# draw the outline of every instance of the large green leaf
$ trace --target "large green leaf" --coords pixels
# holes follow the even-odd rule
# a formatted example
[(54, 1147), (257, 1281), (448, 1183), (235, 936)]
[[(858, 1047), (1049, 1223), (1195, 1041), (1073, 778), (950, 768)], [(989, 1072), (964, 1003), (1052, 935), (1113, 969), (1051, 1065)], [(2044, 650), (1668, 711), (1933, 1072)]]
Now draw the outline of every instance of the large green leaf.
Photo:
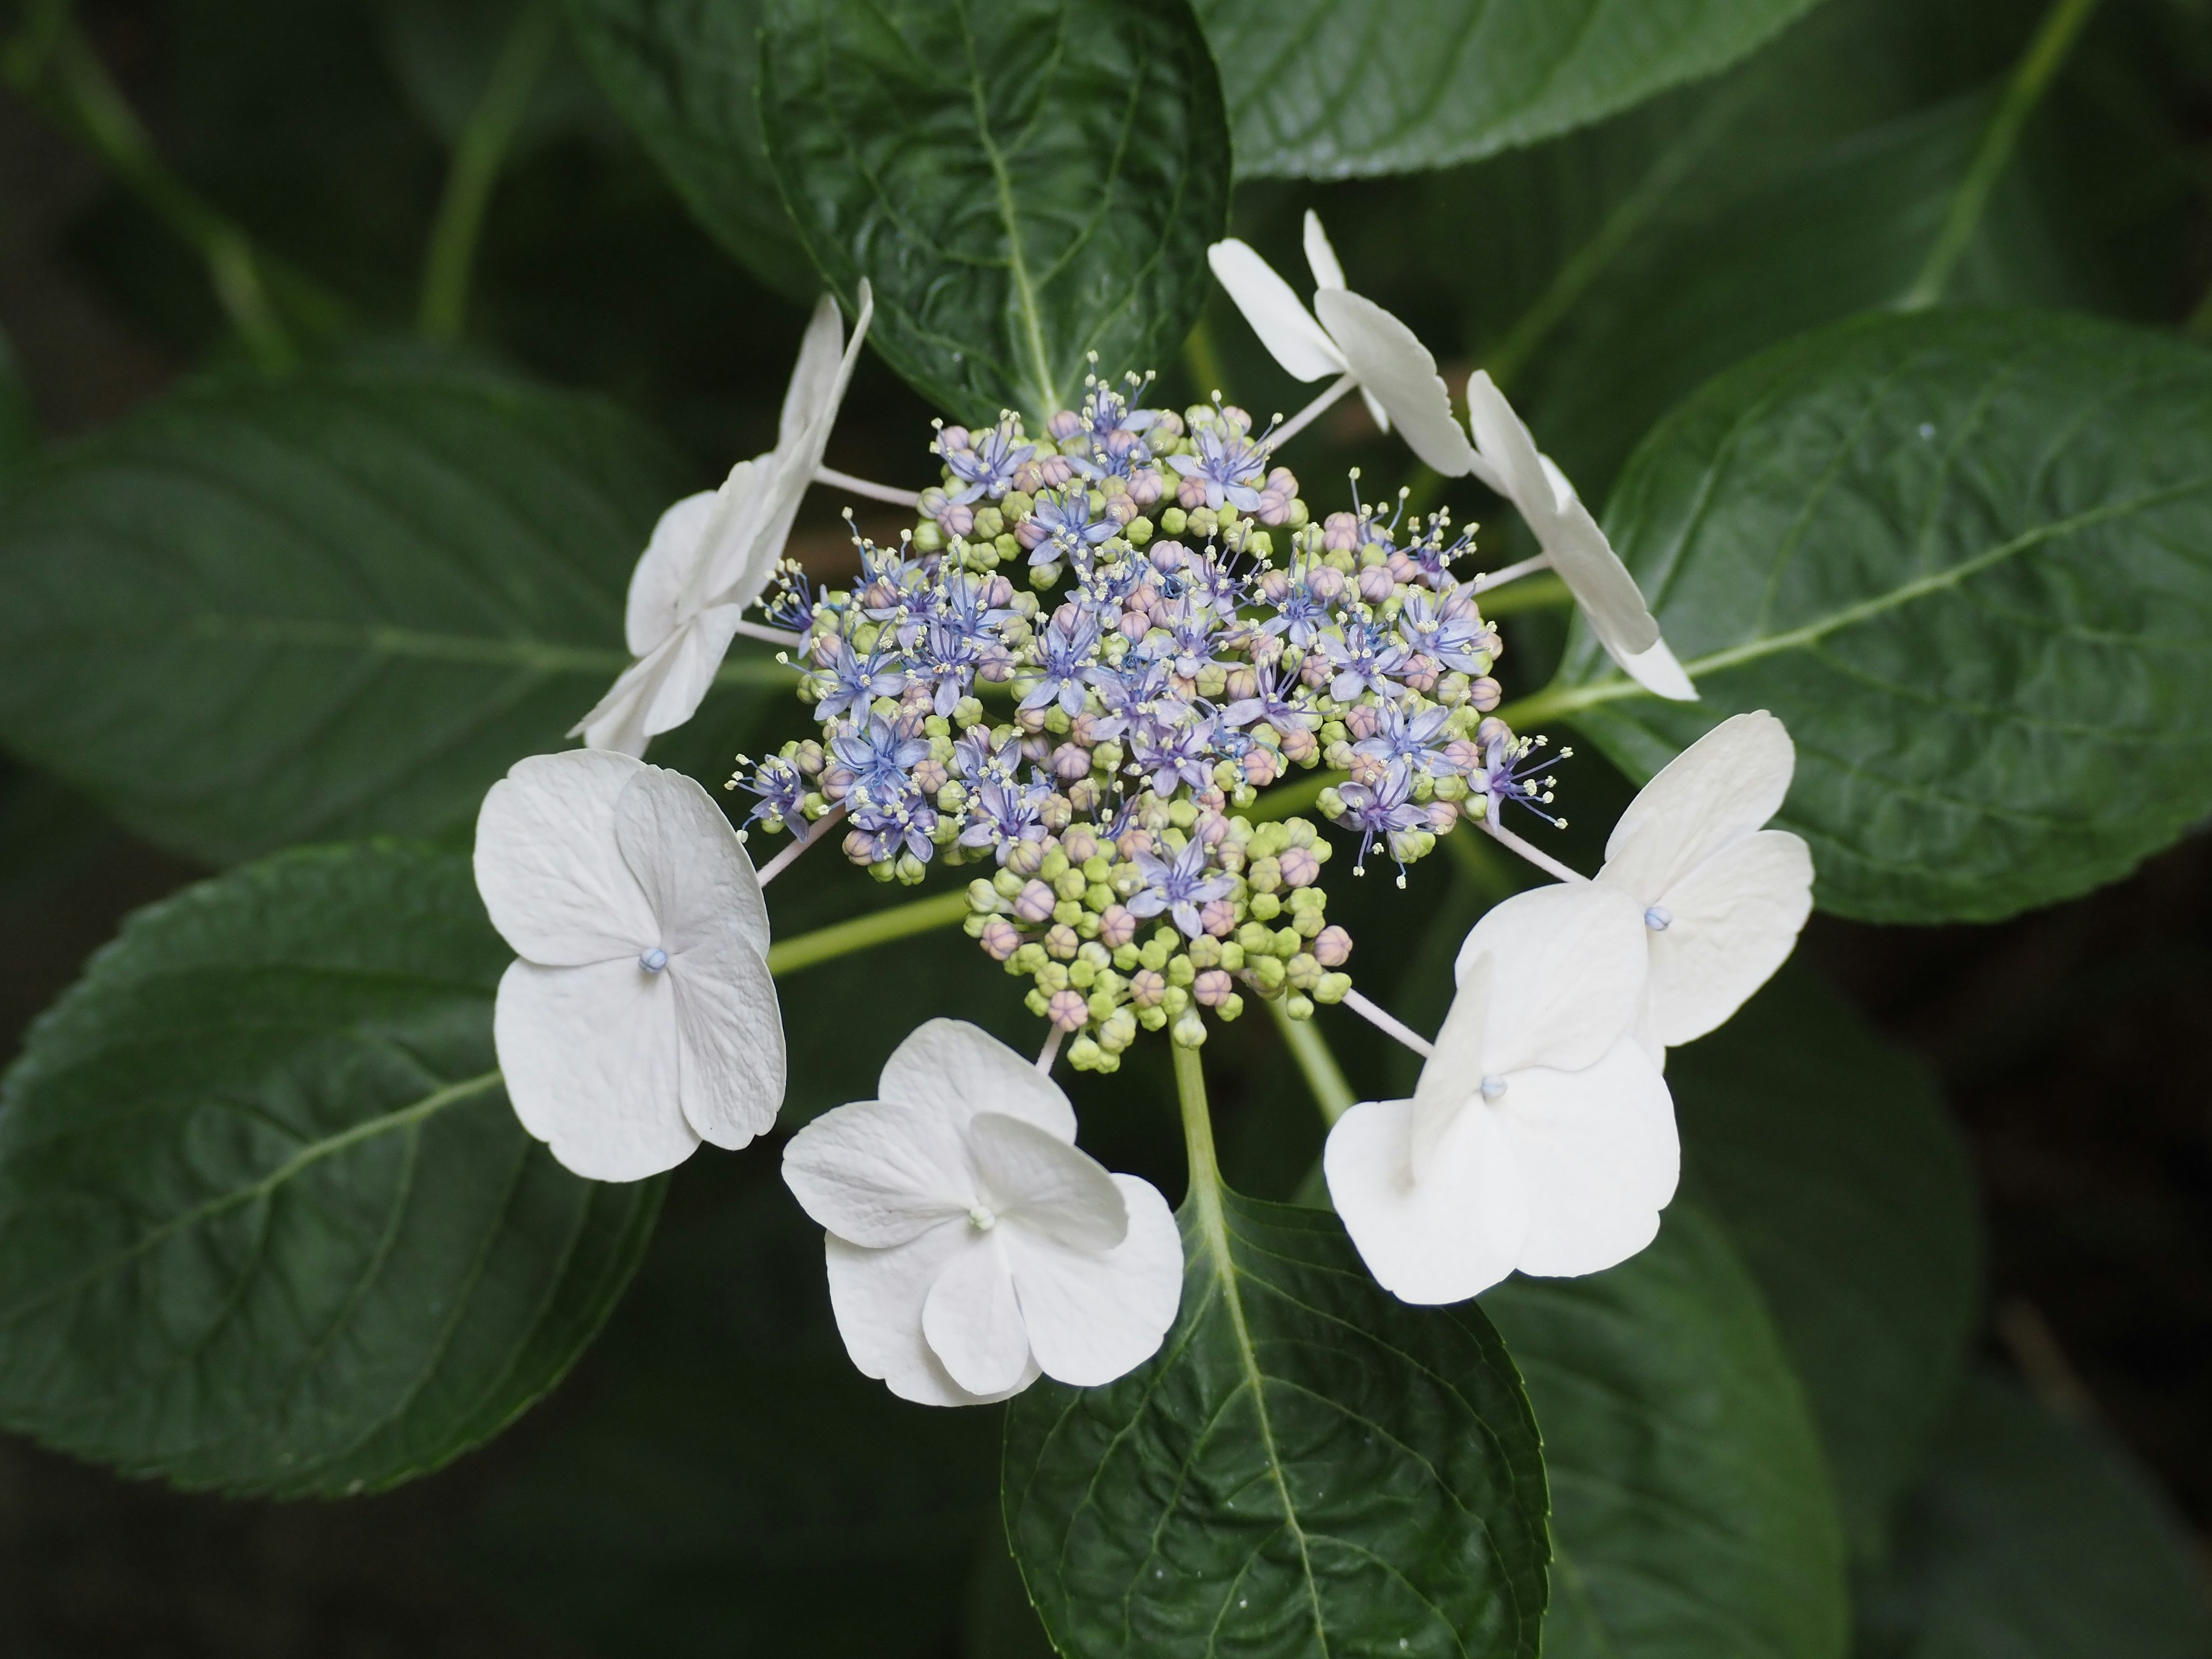
[(1551, 1659), (1840, 1659), (1848, 1641), (1843, 1544), (1810, 1413), (1757, 1290), (1719, 1225), (1689, 1200), (1675, 1201), (1654, 1245), (1621, 1266), (1583, 1279), (1512, 1279), (1481, 1298), (1522, 1370), (1542, 1433), (1554, 1509), (1553, 1607), (1542, 1650)]
[(1241, 173), (1328, 179), (1425, 169), (1461, 163), (1590, 123), (1745, 56), (1815, 3), (1816, 0), (1376, 0), (1352, 5), (1332, 0), (1200, 0), (1200, 12), (1223, 71)]
[(1897, 1557), (1860, 1598), (1860, 1659), (2200, 1659), (2212, 1651), (2212, 1627), (2193, 1543), (2168, 1504), (2100, 1429), (2060, 1420), (2005, 1380), (1981, 1376), (1964, 1389), (1945, 1425), (1930, 1470), (1900, 1519)]
[(127, 1472), (241, 1492), (335, 1494), (386, 1486), (431, 1469), (497, 1431), (556, 1382), (605, 1319), (648, 1238), (663, 1184), (601, 1185), (569, 1176), (515, 1121), (494, 1066), (491, 996), (509, 955), (483, 915), (466, 858), (387, 843), (279, 854), (142, 911), (34, 1030), (24, 1056), (0, 1084), (0, 1425)]
[(568, 13), (580, 48), (608, 94), (702, 223), (733, 255), (787, 297), (805, 301), (821, 283), (779, 192), (769, 164), (757, 99), (762, 0), (568, 0)]
[(1917, 1473), (1932, 1430), (1954, 1392), (1977, 1313), (1979, 1255), (1972, 1177), (1963, 1144), (1927, 1071), (1881, 1040), (1808, 969), (1789, 968), (1718, 1032), (1671, 1055), (1668, 1070), (1693, 1190), (1718, 1212), (1759, 1287), (1815, 1412), (1840, 1511), (1856, 1553), (1879, 1554), (1893, 1504)]
[(1134, 6), (1097, 0), (770, 0), (763, 46), (762, 112), (775, 175), (816, 261), (848, 299), (862, 276), (872, 281), (878, 312), (872, 338), (889, 362), (951, 415), (986, 422), (1009, 405), (1038, 416), (1079, 402), (1091, 352), (1105, 374), (1160, 367), (1182, 343), (1206, 295), (1206, 246), (1224, 233), (1231, 181), (1228, 138), (1213, 61), (1185, 0)]
[(484, 790), (520, 755), (551, 750), (626, 664), (621, 607), (629, 571), (658, 513), (683, 489), (683, 471), (653, 436), (606, 405), (486, 376), (405, 368), (357, 368), (189, 391), (34, 471), (0, 508), (0, 741), (92, 794), (148, 840), (216, 862), (293, 842), (372, 832), (437, 835), (471, 820)]
[(1060, 1651), (1073, 1659), (1114, 1656), (1451, 1656), (1455, 1659), (1535, 1654), (1545, 1601), (1544, 1480), (1534, 1424), (1510, 1359), (1477, 1309), (1411, 1309), (1375, 1286), (1334, 1217), (1224, 1194), (1218, 1222), (1194, 1200), (1183, 1212), (1187, 1271), (1182, 1314), (1158, 1358), (1110, 1387), (1080, 1391), (1040, 1382), (1009, 1408), (1004, 1492), (1007, 1528), (1030, 1590)]
[(0, 335), (0, 471), (5, 471), (36, 455), (40, 442), (39, 422), (13, 347), (3, 333)]
[(1638, 450), (1607, 514), (1610, 529), (1703, 694), (1698, 704), (1660, 704), (1618, 676), (1585, 632), (1577, 636), (1556, 684), (1522, 709), (1526, 720), (1567, 715), (1633, 775), (1647, 776), (1716, 722), (1741, 709), (1771, 708), (1790, 726), (1800, 759), (1784, 820), (1811, 840), (1824, 907), (1871, 920), (1995, 919), (2113, 880), (2212, 811), (2212, 357), (2170, 337), (2054, 313), (1947, 312), (1850, 322), (1779, 348), (1717, 379), (1669, 418)]

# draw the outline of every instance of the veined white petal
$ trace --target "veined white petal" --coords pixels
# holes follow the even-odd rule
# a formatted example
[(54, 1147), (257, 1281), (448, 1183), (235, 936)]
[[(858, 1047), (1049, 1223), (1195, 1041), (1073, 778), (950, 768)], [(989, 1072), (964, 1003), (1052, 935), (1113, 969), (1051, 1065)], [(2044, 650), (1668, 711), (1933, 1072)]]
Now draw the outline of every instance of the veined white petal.
[(1372, 393), (1389, 412), (1397, 431), (1419, 458), (1444, 476), (1462, 476), (1471, 471), (1474, 456), (1467, 434), (1452, 414), (1449, 392), (1438, 374), (1433, 356), (1403, 322), (1363, 295), (1341, 289), (1325, 288), (1315, 296), (1316, 313), (1365, 390)]
[(672, 957), (664, 971), (674, 985), (681, 1052), (680, 1096), (684, 1118), (702, 1138), (724, 1149), (739, 1149), (774, 1127), (787, 1090), (787, 1054), (776, 990), (763, 956), (735, 934)]
[(628, 647), (634, 656), (644, 658), (669, 636), (681, 618), (680, 606), (688, 578), (702, 556), (703, 539), (715, 512), (719, 491), (705, 491), (679, 500), (662, 514), (632, 574), (626, 603), (625, 630)]
[(1129, 1229), (1127, 1209), (1114, 1177), (1086, 1154), (1029, 1121), (986, 1110), (971, 1118), (967, 1129), (968, 1148), (978, 1176), (984, 1205), (996, 1218), (1057, 1247), (1085, 1255), (1100, 1256), (1122, 1243)]
[(512, 963), (501, 981), (495, 1008), (495, 1046), (519, 1121), (567, 1168), (587, 1178), (612, 1182), (643, 1179), (684, 1162), (700, 1144), (682, 1111), (675, 994), (664, 976), (647, 974), (633, 957), (579, 967), (544, 968), (523, 960)]
[(1563, 884), (1522, 891), (1491, 909), (1469, 933), (1458, 955), (1457, 972), (1464, 983), (1476, 961), (1486, 954), (1496, 958), (1480, 1054), (1486, 1073), (1500, 1075), (1537, 1065), (1570, 1072), (1589, 1065), (1611, 1048), (1634, 1018), (1644, 989), (1648, 963), (1643, 910), (1625, 892), (1598, 884)]
[(1030, 1349), (1044, 1374), (1071, 1386), (1097, 1387), (1117, 1379), (1153, 1356), (1174, 1322), (1182, 1294), (1184, 1263), (1179, 1230), (1164, 1197), (1148, 1183), (1133, 1176), (1110, 1176), (1127, 1216), (1127, 1237), (1120, 1245), (1103, 1254), (1077, 1249), (1036, 1233), (1026, 1219), (1006, 1224), (1003, 1241)]
[(1571, 1073), (1538, 1068), (1516, 1073), (1494, 1109), (1525, 1178), (1529, 1226), (1514, 1264), (1522, 1272), (1545, 1276), (1574, 1276), (1600, 1271), (1635, 1255), (1656, 1236), (1659, 1212), (1673, 1197), (1679, 1179), (1680, 1151), (1670, 1096), (1657, 1069), (1632, 1036), (1626, 1036), (1596, 1064)]
[(1406, 1302), (1427, 1304), (1461, 1302), (1499, 1281), (1511, 1270), (1530, 1223), (1522, 1177), (1498, 1116), (1478, 1101), (1462, 1114), (1432, 1158), (1416, 1170), (1410, 1159), (1412, 1102), (1389, 1101), (1356, 1104), (1333, 1127), (1325, 1147), (1324, 1170), (1333, 1203), (1365, 1264), (1382, 1286)]
[(1735, 714), (1705, 734), (1654, 775), (1621, 816), (1607, 840), (1606, 865), (1598, 880), (1620, 886), (1646, 907), (1660, 902), (1667, 890), (1722, 847), (1761, 827), (1780, 810), (1794, 775), (1795, 747), (1783, 722), (1765, 710)]
[(685, 775), (646, 765), (637, 769), (615, 801), (612, 829), (620, 855), (646, 896), (656, 921), (658, 935), (652, 942), (677, 957), (733, 940), (763, 957), (771, 939), (769, 916), (756, 872), (728, 820), (702, 785)]
[(623, 672), (603, 697), (566, 735), (582, 738), (587, 747), (639, 758), (647, 751), (651, 734), (646, 730), (645, 720), (675, 655), (676, 645), (666, 640), (653, 652)]
[(827, 291), (819, 297), (805, 334), (781, 411), (778, 447), (799, 443), (811, 423), (826, 410), (834, 412), (837, 398), (838, 373), (843, 348), (842, 315), (835, 295)]
[(856, 1244), (878, 1249), (905, 1244), (951, 1218), (968, 1227), (969, 1214), (983, 1198), (958, 1122), (903, 1100), (887, 1099), (837, 1107), (803, 1127), (784, 1149), (783, 1179), (810, 1217), (830, 1231)]
[(1463, 953), (1457, 976), (1457, 990), (1416, 1085), (1410, 1121), (1410, 1168), (1425, 1168), (1460, 1113), (1478, 1093), (1486, 1071), (1481, 1049), (1488, 1025), (1492, 987), (1498, 967), (1498, 957), (1486, 952), (1468, 959)]
[(524, 758), (488, 792), (479, 816), (474, 858), (476, 878), (494, 926), (520, 957), (547, 966), (571, 966), (613, 959), (631, 961), (656, 942), (657, 924), (647, 896), (622, 857), (615, 834), (616, 800), (645, 767), (632, 757), (599, 750), (577, 750)]
[(1029, 1060), (969, 1023), (938, 1018), (919, 1025), (888, 1059), (879, 1079), (879, 1097), (928, 1112), (951, 1127), (963, 1130), (975, 1113), (989, 1111), (1025, 1120), (1072, 1146), (1076, 1135), (1076, 1119), (1065, 1095)]
[(1665, 1045), (1680, 1046), (1722, 1025), (1789, 957), (1812, 908), (1813, 859), (1803, 840), (1786, 831), (1763, 830), (1743, 836), (1712, 854), (1696, 869), (1668, 887), (1661, 901), (1670, 918), (1665, 931), (1650, 933), (1652, 1029)]
[(1034, 1363), (1013, 1386), (998, 1394), (979, 1396), (959, 1387), (930, 1349), (922, 1332), (922, 1310), (930, 1290), (957, 1253), (985, 1245), (964, 1218), (941, 1225), (893, 1249), (871, 1249), (830, 1234), (826, 1238), (825, 1255), (833, 1311), (849, 1355), (862, 1374), (883, 1381), (897, 1397), (928, 1406), (951, 1407), (986, 1404), (1018, 1392), (1037, 1376)]
[(1304, 382), (1344, 374), (1348, 369), (1345, 356), (1285, 281), (1248, 244), (1233, 237), (1210, 246), (1208, 261), (1214, 276), (1248, 321), (1262, 344), (1288, 374)]
[(1346, 287), (1344, 271), (1316, 211), (1309, 208), (1304, 216), (1303, 229), (1303, 246), (1317, 290), (1342, 289)]
[(731, 604), (711, 606), (684, 623), (654, 657), (661, 665), (641, 722), (648, 736), (658, 735), (686, 724), (711, 690), (743, 614), (743, 606)]
[(954, 1382), (965, 1390), (978, 1395), (1002, 1394), (1017, 1387), (1032, 1364), (1028, 1339), (1005, 1250), (998, 1239), (982, 1234), (974, 1247), (954, 1254), (927, 1293), (921, 1312), (924, 1339)]

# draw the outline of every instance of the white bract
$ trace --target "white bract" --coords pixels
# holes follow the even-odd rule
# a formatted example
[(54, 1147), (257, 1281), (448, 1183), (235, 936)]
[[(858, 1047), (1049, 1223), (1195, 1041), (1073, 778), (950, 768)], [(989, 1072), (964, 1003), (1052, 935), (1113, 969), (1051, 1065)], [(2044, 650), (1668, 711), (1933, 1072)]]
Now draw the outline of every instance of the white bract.
[(906, 1400), (947, 1407), (1010, 1397), (1043, 1374), (1074, 1386), (1098, 1386), (1122, 1376), (1156, 1352), (1179, 1307), (1183, 1268), (1180, 1234), (1164, 1199), (1144, 1180), (1110, 1173), (1073, 1146), (1077, 1122), (1065, 1095), (1027, 1060), (969, 1024), (938, 1018), (918, 1027), (885, 1063), (877, 1100), (842, 1106), (805, 1127), (785, 1150), (784, 1177), (808, 1214), (824, 1227), (830, 1291), (837, 1323), (854, 1364)]
[(1470, 471), (1486, 486), (1512, 501), (1528, 524), (1553, 570), (1562, 578), (1606, 651), (1632, 678), (1659, 696), (1679, 701), (1696, 701), (1696, 688), (1665, 643), (1633, 577), (1559, 468), (1538, 449), (1528, 429), (1486, 372), (1479, 370), (1468, 381), (1467, 398), (1476, 453)]
[(1793, 833), (1761, 828), (1781, 807), (1794, 772), (1794, 746), (1783, 723), (1765, 710), (1736, 715), (1709, 732), (1655, 776), (1623, 815), (1612, 833), (1597, 884), (1626, 896), (1644, 919), (1650, 971), (1638, 1032), (1654, 1059), (1663, 1060), (1663, 1048), (1691, 1042), (1723, 1024), (1789, 957), (1811, 909), (1812, 860), (1805, 842)]
[(1516, 1270), (1536, 1275), (1583, 1275), (1618, 1263), (1649, 1244), (1678, 1182), (1680, 1146), (1664, 1079), (1632, 1034), (1646, 980), (1645, 925), (1634, 902), (1613, 888), (1579, 883), (1523, 892), (1493, 908), (1471, 933), (1462, 954), (1457, 994), (1412, 1099), (1359, 1103), (1330, 1133), (1324, 1168), (1333, 1203), (1376, 1281), (1408, 1303), (1450, 1304), (1474, 1295)]
[(842, 317), (834, 296), (824, 294), (810, 322), (784, 402), (775, 448), (735, 465), (720, 489), (679, 500), (662, 515), (632, 576), (625, 619), (628, 647), (638, 659), (569, 735), (581, 735), (590, 747), (642, 755), (649, 738), (686, 723), (706, 696), (747, 608), (758, 599), (775, 574), (800, 502), (816, 474), (872, 315), (872, 289), (862, 280), (853, 338), (843, 344)]
[(776, 994), (766, 962), (769, 925), (755, 871), (721, 811), (696, 781), (615, 752), (582, 749), (522, 760), (488, 793), (477, 823), (476, 879), (495, 927), (520, 956), (501, 981), (494, 1019), (496, 1046), (509, 1097), (523, 1125), (575, 1174), (611, 1182), (638, 1179), (674, 1167), (705, 1141), (739, 1148), (773, 1126), (785, 1090), (786, 1052)]
[(1304, 245), (1316, 287), (1314, 311), (1310, 313), (1289, 285), (1249, 244), (1234, 238), (1218, 242), (1209, 248), (1210, 268), (1264, 345), (1286, 371), (1303, 381), (1352, 374), (1377, 424), (1387, 432), (1395, 427), (1419, 458), (1448, 477), (1470, 472), (1475, 458), (1454, 416), (1434, 359), (1406, 324), (1370, 301), (1346, 289), (1342, 269), (1316, 214), (1308, 210)]

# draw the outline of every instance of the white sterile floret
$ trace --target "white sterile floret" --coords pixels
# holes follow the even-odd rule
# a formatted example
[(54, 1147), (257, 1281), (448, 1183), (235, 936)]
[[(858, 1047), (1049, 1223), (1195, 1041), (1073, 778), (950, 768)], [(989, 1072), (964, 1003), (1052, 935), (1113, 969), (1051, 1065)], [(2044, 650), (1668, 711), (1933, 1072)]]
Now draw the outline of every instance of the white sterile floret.
[(1314, 312), (1309, 312), (1289, 285), (1249, 245), (1235, 238), (1215, 243), (1209, 250), (1210, 268), (1265, 346), (1288, 373), (1306, 382), (1333, 375), (1352, 374), (1376, 423), (1388, 432), (1394, 424), (1419, 458), (1448, 477), (1467, 474), (1474, 465), (1474, 453), (1451, 411), (1449, 394), (1432, 356), (1403, 321), (1346, 287), (1340, 265), (1315, 212), (1305, 217), (1304, 247), (1316, 286)]
[(1647, 973), (1643, 918), (1631, 899), (1613, 889), (1578, 883), (1524, 892), (1492, 909), (1470, 933), (1461, 957), (1457, 994), (1412, 1099), (1357, 1104), (1331, 1131), (1323, 1163), (1331, 1200), (1376, 1281), (1408, 1303), (1447, 1304), (1472, 1297), (1515, 1271), (1548, 1276), (1586, 1274), (1618, 1263), (1649, 1244), (1678, 1182), (1679, 1148), (1670, 1097), (1658, 1069), (1632, 1035)]
[(1074, 1386), (1098, 1386), (1126, 1374), (1156, 1352), (1179, 1307), (1183, 1270), (1180, 1234), (1164, 1199), (1144, 1180), (1110, 1173), (1073, 1146), (1077, 1122), (1065, 1095), (1027, 1060), (969, 1024), (937, 1018), (915, 1030), (885, 1063), (877, 1100), (842, 1106), (805, 1127), (785, 1150), (784, 1177), (808, 1214), (826, 1228), (830, 1288), (837, 1323), (855, 1365), (904, 1399), (943, 1407), (989, 1402), (1020, 1392), (1042, 1374)]
[(825, 293), (810, 321), (784, 401), (775, 448), (735, 465), (720, 489), (679, 500), (662, 515), (633, 574), (626, 611), (627, 644), (636, 660), (569, 735), (581, 735), (590, 747), (642, 755), (649, 738), (688, 722), (710, 687), (746, 609), (760, 598), (776, 573), (800, 501), (817, 471), (872, 314), (872, 289), (863, 279), (853, 338), (846, 345), (836, 300)]
[(785, 1091), (786, 1053), (776, 994), (765, 959), (770, 937), (767, 913), (754, 869), (721, 811), (696, 781), (618, 753), (584, 749), (525, 759), (489, 792), (478, 819), (475, 860), (477, 884), (494, 925), (519, 956), (499, 985), (495, 1036), (508, 1095), (523, 1125), (575, 1174), (611, 1182), (640, 1179), (678, 1164), (703, 1141), (739, 1148), (773, 1125)]
[(1694, 685), (1665, 643), (1637, 584), (1564, 474), (1536, 446), (1528, 429), (1486, 372), (1479, 370), (1468, 383), (1467, 398), (1477, 456), (1471, 471), (1480, 482), (1514, 503), (1608, 653), (1632, 678), (1659, 696), (1680, 702), (1698, 699)]
[(1794, 772), (1794, 746), (1783, 723), (1765, 710), (1736, 715), (1709, 732), (1656, 775), (1620, 819), (1608, 842), (1607, 862), (1595, 882), (1629, 898), (1644, 918), (1650, 964), (1646, 1000), (1638, 1030), (1653, 1059), (1663, 1061), (1663, 1048), (1689, 1042), (1723, 1024), (1790, 956), (1811, 908), (1812, 859), (1806, 843), (1793, 833), (1761, 828), (1782, 806)]

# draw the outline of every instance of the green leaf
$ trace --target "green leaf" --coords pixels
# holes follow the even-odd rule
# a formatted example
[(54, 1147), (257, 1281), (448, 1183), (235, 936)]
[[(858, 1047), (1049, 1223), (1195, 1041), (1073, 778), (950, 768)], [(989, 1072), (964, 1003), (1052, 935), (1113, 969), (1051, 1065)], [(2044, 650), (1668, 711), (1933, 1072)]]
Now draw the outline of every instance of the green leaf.
[(1816, 0), (1372, 0), (1354, 6), (1331, 0), (1200, 0), (1200, 10), (1223, 71), (1240, 174), (1335, 179), (1453, 166), (1589, 124), (1746, 56), (1815, 3)]
[(39, 422), (14, 348), (4, 334), (0, 334), (0, 473), (33, 459), (41, 443)]
[(2059, 1419), (2008, 1382), (1984, 1375), (1970, 1382), (1943, 1427), (1934, 1462), (1900, 1521), (1898, 1557), (1862, 1596), (1860, 1659), (2198, 1659), (2212, 1650), (2212, 1632), (2192, 1542), (2167, 1503), (2102, 1430)]
[(1553, 1612), (1544, 1635), (1547, 1659), (1839, 1659), (1847, 1644), (1843, 1544), (1812, 1420), (1755, 1286), (1717, 1224), (1686, 1199), (1668, 1208), (1658, 1241), (1637, 1257), (1605, 1273), (1578, 1279), (1511, 1279), (1480, 1298), (1522, 1368), (1542, 1432), (1554, 1510)]
[(1893, 1503), (1917, 1475), (1936, 1425), (1956, 1389), (1978, 1311), (1979, 1254), (1975, 1194), (1965, 1147), (1926, 1069), (1883, 1041), (1808, 969), (1789, 967), (1717, 1033), (1670, 1054), (1668, 1070), (1692, 1190), (1720, 1216), (1760, 1290), (1814, 1411), (1839, 1509), (1855, 1554), (1879, 1555)]
[(659, 511), (684, 490), (683, 471), (653, 436), (606, 405), (483, 376), (412, 368), (351, 368), (188, 391), (33, 471), (0, 510), (0, 742), (90, 793), (149, 841), (210, 861), (228, 861), (291, 842), (376, 832), (437, 835), (471, 822), (484, 790), (520, 756), (553, 750), (627, 663), (621, 611), (629, 571)]
[(1230, 150), (1213, 60), (1184, 0), (1137, 6), (1099, 0), (771, 0), (763, 45), (762, 112), (775, 175), (816, 261), (848, 300), (864, 275), (872, 282), (878, 310), (872, 340), (903, 376), (952, 416), (985, 422), (1009, 406), (1039, 417), (1080, 401), (1090, 352), (1104, 375), (1162, 367), (1183, 342), (1206, 295), (1206, 246), (1224, 234), (1230, 188)]
[[(383, 48), (396, 82), (417, 118), (450, 149), (459, 141), (490, 82), (510, 33), (527, 7), (543, 0), (380, 0), (376, 6)], [(508, 155), (518, 159), (555, 140), (577, 134), (619, 137), (622, 130), (564, 38), (553, 51), (510, 143)]]
[(1871, 921), (1991, 920), (2114, 880), (2212, 811), (2212, 355), (2161, 334), (2051, 313), (1948, 312), (1870, 318), (1798, 339), (1718, 378), (1654, 431), (1632, 461), (1607, 511), (1608, 527), (1703, 694), (1698, 704), (1660, 704), (1620, 678), (1581, 630), (1553, 686), (1518, 708), (1522, 724), (1566, 715), (1640, 779), (1733, 712), (1767, 708), (1790, 726), (1800, 760), (1783, 821), (1812, 842), (1822, 906)]
[(691, 1655), (940, 1659), (962, 1615), (970, 1563), (982, 1549), (1006, 1554), (993, 1504), (1000, 1413), (927, 1409), (900, 1401), (854, 1368), (834, 1326), (823, 1262), (823, 1237), (775, 1179), (772, 1156), (694, 1161), (679, 1173), (653, 1249), (576, 1384), (582, 1407), (558, 1422), (526, 1468), (498, 1491), (474, 1530), (476, 1565), (524, 1612), (611, 1659), (680, 1659)]
[(283, 854), (141, 911), (34, 1030), (23, 1057), (0, 1084), (0, 1424), (75, 1455), (189, 1486), (281, 1495), (341, 1493), (389, 1486), (434, 1468), (498, 1431), (556, 1382), (606, 1317), (648, 1238), (663, 1184), (605, 1185), (570, 1176), (515, 1121), (494, 1067), (491, 997), (510, 955), (483, 918), (467, 859), (396, 844)]
[(819, 292), (821, 282), (779, 193), (763, 137), (757, 97), (761, 0), (568, 0), (568, 15), (580, 52), (605, 90), (696, 217), (731, 254), (784, 296), (804, 303)]
[(1545, 1601), (1544, 1477), (1534, 1425), (1510, 1358), (1478, 1310), (1408, 1308), (1375, 1286), (1334, 1217), (1224, 1194), (1218, 1231), (1193, 1202), (1182, 1212), (1188, 1269), (1182, 1316), (1156, 1359), (1110, 1387), (1081, 1391), (1040, 1382), (1010, 1406), (1004, 1475), (1006, 1526), (1028, 1586), (1056, 1646), (1068, 1656), (1216, 1655), (1534, 1656)]

